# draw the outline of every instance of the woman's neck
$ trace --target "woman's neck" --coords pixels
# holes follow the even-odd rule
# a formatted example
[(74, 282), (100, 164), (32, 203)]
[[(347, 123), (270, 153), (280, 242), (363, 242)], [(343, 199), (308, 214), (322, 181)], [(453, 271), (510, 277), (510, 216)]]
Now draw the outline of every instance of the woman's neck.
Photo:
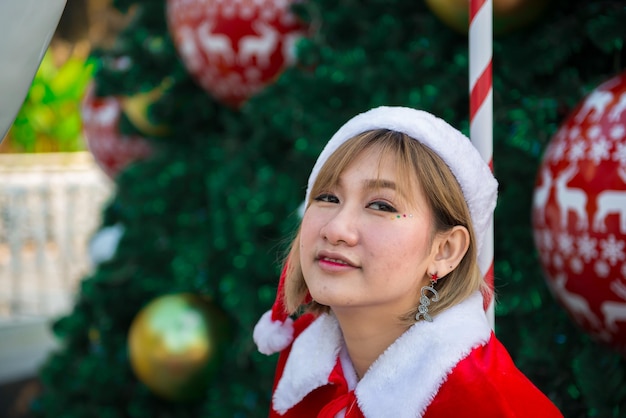
[(356, 371), (359, 380), (363, 377), (369, 368), (380, 355), (399, 337), (410, 327), (406, 323), (402, 323), (396, 315), (372, 315), (370, 311), (366, 314), (361, 314), (353, 312), (334, 312), (337, 318), (342, 331), (348, 354)]

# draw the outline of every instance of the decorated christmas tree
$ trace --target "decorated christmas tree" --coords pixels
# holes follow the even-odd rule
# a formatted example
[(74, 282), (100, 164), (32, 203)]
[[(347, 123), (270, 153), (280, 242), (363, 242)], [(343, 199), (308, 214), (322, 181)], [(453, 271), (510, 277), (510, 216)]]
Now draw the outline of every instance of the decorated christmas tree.
[[(44, 389), (32, 407), (39, 417), (138, 417), (153, 416), (266, 417), (276, 358), (258, 354), (251, 337), (255, 322), (273, 303), (286, 238), (295, 231), (309, 171), (327, 138), (349, 117), (378, 105), (402, 105), (426, 110), (469, 132), (468, 75), (467, 2), (394, 0), (220, 1), (114, 0), (115, 7), (132, 18), (113, 46), (92, 52), (96, 68), (92, 93), (84, 105), (85, 131), (94, 156), (116, 181), (116, 194), (103, 210), (103, 224), (93, 240), (94, 272), (82, 280), (72, 311), (53, 325), (61, 346), (40, 371)], [(535, 181), (544, 153), (559, 128), (588, 93), (625, 70), (626, 1), (559, 0), (506, 2), (494, 0), (493, 85), (494, 119), (494, 171), (501, 185), (495, 223), (496, 332), (522, 370), (569, 417), (618, 417), (626, 414), (625, 327), (603, 337), (580, 326), (552, 289), (533, 239), (532, 209)], [(104, 128), (107, 140), (118, 146), (111, 155), (96, 152)], [(626, 264), (623, 249), (614, 256), (617, 271)], [(585, 292), (598, 292), (597, 286), (581, 284)], [(612, 141), (626, 141), (623, 129)], [(621, 269), (620, 282), (626, 282), (626, 266)], [(616, 227), (614, 237), (623, 237), (626, 232)]]

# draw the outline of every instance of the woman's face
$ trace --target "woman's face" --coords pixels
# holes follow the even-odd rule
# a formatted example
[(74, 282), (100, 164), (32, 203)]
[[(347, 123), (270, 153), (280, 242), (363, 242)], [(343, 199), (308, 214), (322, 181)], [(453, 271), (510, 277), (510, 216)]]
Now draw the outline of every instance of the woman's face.
[(422, 192), (412, 193), (414, 197), (412, 201), (402, 198), (401, 190), (397, 190), (396, 170), (390, 157), (380, 160), (378, 152), (369, 149), (356, 159), (342, 174), (337, 185), (312, 197), (313, 201), (305, 213), (302, 221), (300, 247), (300, 260), (305, 280), (311, 295), (317, 302), (331, 307), (335, 312), (358, 308), (374, 308), (377, 314), (403, 315), (418, 306), (419, 290), (429, 281), (426, 275), (429, 264), (434, 257), (434, 245), (431, 240), (432, 216)]

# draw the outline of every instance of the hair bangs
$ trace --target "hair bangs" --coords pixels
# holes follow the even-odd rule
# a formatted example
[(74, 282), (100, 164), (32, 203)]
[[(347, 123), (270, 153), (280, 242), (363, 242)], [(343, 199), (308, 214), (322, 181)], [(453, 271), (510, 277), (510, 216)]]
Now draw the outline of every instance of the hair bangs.
[(388, 130), (377, 130), (375, 131), (367, 131), (344, 143), (329, 157), (321, 169), (313, 186), (306, 206), (308, 207), (313, 199), (324, 191), (331, 189), (338, 185), (342, 173), (355, 161), (366, 152), (376, 152), (379, 156), (378, 164), (380, 173), (380, 168), (385, 161), (392, 161), (395, 171), (395, 180), (398, 194), (406, 203), (413, 200), (419, 187), (419, 181), (415, 173), (414, 165), (416, 159), (409, 150), (412, 142), (416, 142), (405, 134)]

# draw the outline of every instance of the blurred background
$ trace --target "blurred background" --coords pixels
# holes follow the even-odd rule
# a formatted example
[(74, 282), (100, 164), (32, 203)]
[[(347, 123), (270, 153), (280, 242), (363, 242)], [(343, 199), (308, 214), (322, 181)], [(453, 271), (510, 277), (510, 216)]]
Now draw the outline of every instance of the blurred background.
[[(0, 417), (266, 417), (276, 357), (258, 354), (251, 337), (255, 322), (273, 303), (286, 242), (296, 229), (308, 174), (321, 148), (341, 124), (355, 114), (379, 105), (402, 105), (428, 110), (469, 134), (468, 0), (69, 0), (14, 124), (0, 144)], [(493, 170), (500, 184), (494, 236), (495, 331), (521, 370), (569, 417), (626, 417), (626, 26), (626, 0), (493, 0)]]

